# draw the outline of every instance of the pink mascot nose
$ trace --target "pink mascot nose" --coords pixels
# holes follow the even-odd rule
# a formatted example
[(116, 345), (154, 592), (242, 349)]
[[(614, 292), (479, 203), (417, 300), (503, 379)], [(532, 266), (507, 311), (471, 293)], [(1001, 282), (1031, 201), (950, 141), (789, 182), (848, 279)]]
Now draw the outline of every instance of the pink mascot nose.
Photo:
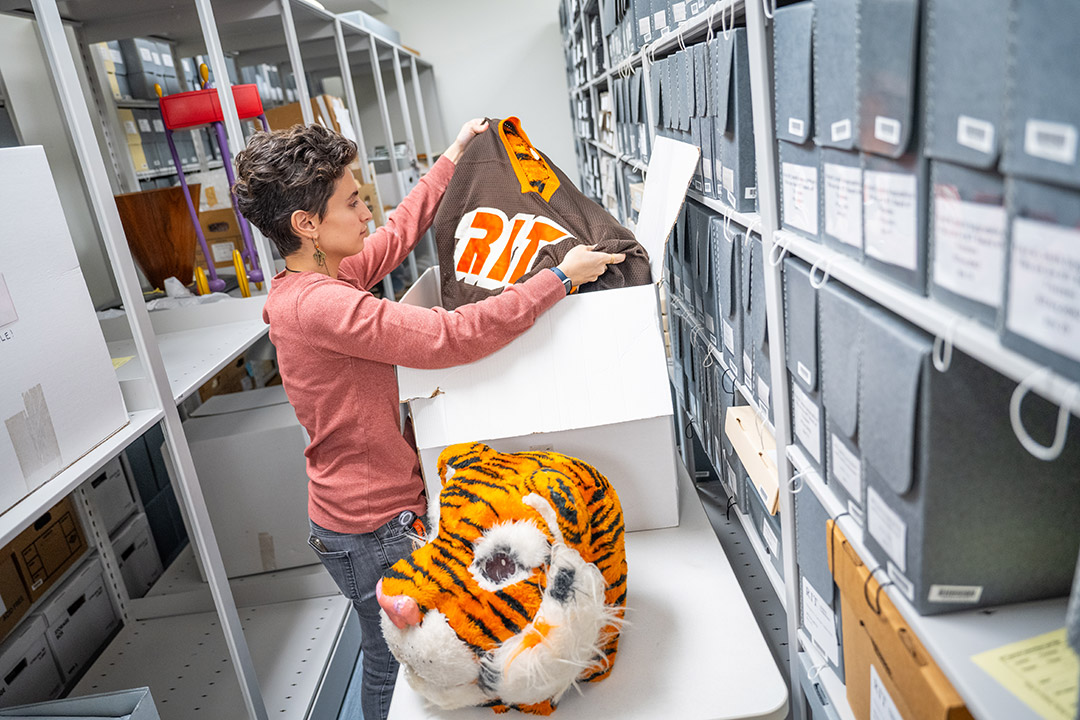
[(422, 618), (418, 605), (414, 599), (405, 595), (389, 596), (382, 594), (382, 582), (380, 578), (376, 587), (376, 594), (379, 605), (396, 627), (400, 629), (408, 626), (420, 624)]

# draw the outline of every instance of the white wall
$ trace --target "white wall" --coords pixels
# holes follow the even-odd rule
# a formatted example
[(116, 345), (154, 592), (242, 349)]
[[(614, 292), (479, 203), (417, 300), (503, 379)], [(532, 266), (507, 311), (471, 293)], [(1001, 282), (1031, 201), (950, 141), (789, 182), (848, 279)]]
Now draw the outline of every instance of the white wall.
[[(402, 44), (419, 51), (422, 57), (433, 64), (445, 123), (445, 139), (451, 140), (465, 120), (483, 116), (502, 118), (516, 114), (533, 144), (546, 153), (572, 180), (577, 178), (562, 40), (558, 25), (558, 0), (393, 0), (389, 12), (375, 16), (400, 31)], [(368, 127), (367, 115), (362, 113), (362, 127)], [(395, 109), (396, 96), (389, 101)], [(445, 148), (432, 148), (436, 153)]]

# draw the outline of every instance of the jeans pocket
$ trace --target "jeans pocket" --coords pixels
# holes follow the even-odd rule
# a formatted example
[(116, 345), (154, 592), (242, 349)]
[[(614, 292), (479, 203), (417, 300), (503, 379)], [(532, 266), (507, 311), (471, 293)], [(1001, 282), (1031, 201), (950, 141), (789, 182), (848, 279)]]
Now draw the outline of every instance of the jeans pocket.
[(349, 551), (345, 550), (339, 551), (331, 551), (326, 548), (321, 539), (314, 535), (310, 535), (308, 543), (344, 595), (351, 600), (357, 601), (360, 596), (357, 585), (352, 560)]

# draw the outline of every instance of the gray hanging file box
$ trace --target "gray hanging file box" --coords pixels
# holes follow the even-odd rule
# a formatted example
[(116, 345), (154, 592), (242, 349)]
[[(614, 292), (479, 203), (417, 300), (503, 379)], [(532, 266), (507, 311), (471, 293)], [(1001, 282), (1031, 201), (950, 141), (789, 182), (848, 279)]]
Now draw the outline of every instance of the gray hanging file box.
[(750, 516), (755, 533), (759, 536), (769, 555), (769, 560), (780, 577), (784, 577), (783, 560), (783, 551), (781, 528), (781, 517), (779, 511), (774, 515), (769, 514), (758, 488), (754, 483), (750, 482), (748, 486), (749, 494), (753, 495), (753, 499), (749, 500)]
[(1077, 71), (1076, 55), (1077, 29), (1080, 25), (1080, 3), (1051, 0), (1017, 0), (1012, 4), (1013, 34), (1010, 45), (1014, 52), (1007, 87), (1011, 90), (1007, 98), (1006, 141), (1002, 169), (1007, 174), (1080, 188), (1080, 75)]
[[(828, 535), (826, 525), (829, 516), (821, 502), (811, 489), (804, 483), (799, 491), (794, 494), (795, 522), (794, 530), (797, 562), (800, 576), (800, 625), (805, 628), (819, 649), (829, 654), (829, 661), (843, 682), (844, 676), (842, 633), (839, 594), (836, 590), (828, 563)], [(819, 596), (822, 607), (817, 605), (817, 597), (811, 600), (814, 605), (807, 604), (810, 589)], [(829, 647), (833, 632), (836, 639), (835, 647)], [(801, 586), (802, 581), (808, 583), (810, 588), (806, 589)]]
[(929, 181), (928, 162), (924, 156), (914, 152), (897, 159), (863, 153), (863, 193), (864, 263), (882, 275), (921, 294), (926, 292), (926, 256), (927, 192)]
[[(719, 87), (718, 102), (721, 107), (727, 106), (726, 114), (722, 114), (723, 123), (714, 123), (714, 156), (717, 143), (720, 147), (722, 200), (738, 212), (755, 212), (757, 204), (756, 170), (747, 37), (745, 28), (735, 28), (729, 32), (728, 38), (718, 37), (720, 51), (716, 67), (719, 73), (716, 77)], [(723, 72), (726, 65), (729, 72)]]
[(934, 159), (930, 164), (931, 179), (929, 235), (930, 272), (929, 285), (930, 296), (968, 316), (975, 318), (989, 326), (996, 327), (1004, 291), (1006, 248), (1006, 219), (1004, 182), (1000, 175)]
[[(947, 372), (938, 372), (931, 364), (932, 338), (884, 310), (872, 309), (864, 314), (860, 372), (860, 439), (867, 496), (865, 544), (874, 558), (884, 566), (889, 578), (920, 614), (927, 615), (1067, 595), (1080, 542), (1080, 427), (1071, 426), (1061, 457), (1051, 462), (1038, 461), (1021, 446), (1010, 424), (1008, 407), (1017, 384), (955, 349)], [(1023, 404), (1022, 420), (1035, 439), (1045, 444), (1053, 436), (1058, 408), (1032, 393)]]
[(777, 138), (800, 145), (813, 139), (812, 108), (813, 104), (812, 61), (812, 39), (814, 19), (814, 4), (810, 2), (801, 2), (776, 9), (773, 25), (775, 125)]
[(819, 291), (820, 381), (822, 401), (825, 408), (825, 443), (827, 450), (827, 483), (859, 526), (864, 524), (865, 493), (858, 442), (859, 375), (862, 319), (867, 301), (837, 281), (831, 280)]
[(710, 237), (710, 228), (713, 215), (708, 209), (692, 201), (686, 202), (690, 209), (688, 217), (692, 219), (692, 239), (695, 267), (695, 279), (698, 289), (695, 309), (699, 321), (704, 325), (708, 341), (717, 346), (719, 328), (715, 314), (716, 298), (715, 283), (713, 279)]
[(785, 338), (787, 374), (790, 379), (792, 424), (794, 440), (815, 469), (824, 477), (825, 460), (824, 443), (824, 419), (818, 381), (818, 328), (817, 291), (811, 284), (809, 268), (803, 261), (789, 256), (784, 259), (783, 281)]
[[(768, 332), (766, 318), (766, 306), (764, 282), (764, 261), (762, 239), (752, 232), (749, 250), (749, 267), (744, 269), (744, 279), (749, 275), (750, 299), (750, 341), (753, 345), (753, 391), (759, 405), (766, 410), (769, 420), (773, 422), (772, 400)], [(744, 252), (744, 265), (747, 256)]]
[(897, 159), (906, 153), (916, 132), (917, 68), (919, 32), (919, 0), (859, 0), (857, 32), (857, 79), (859, 122), (859, 148), (865, 151)]
[(857, 0), (815, 0), (816, 19), (813, 36), (814, 134), (816, 142), (819, 146), (849, 150), (854, 148), (857, 129), (856, 79), (856, 14)]
[(840, 720), (840, 716), (831, 701), (819, 675), (811, 680), (810, 675), (815, 663), (808, 652), (799, 652), (796, 670), (803, 693), (810, 709), (810, 716), (815, 720)]
[(820, 186), (819, 175), (820, 149), (811, 142), (795, 144), (781, 139), (778, 143), (778, 152), (780, 176), (780, 218), (782, 227), (813, 240), (818, 240), (820, 233)]
[(710, 220), (710, 240), (714, 260), (715, 280), (715, 310), (718, 321), (716, 346), (721, 350), (725, 364), (736, 380), (741, 379), (743, 370), (743, 320), (741, 288), (741, 250), (744, 240), (745, 230), (729, 221), (725, 233), (725, 218), (714, 215)]
[(1009, 231), (1006, 271), (1006, 291), (1002, 343), (1076, 381), (1080, 381), (1080, 229), (1080, 191), (1021, 180), (1008, 179), (1006, 192), (1007, 196)]
[(863, 176), (861, 155), (856, 151), (821, 147), (820, 151), (821, 171), (820, 213), (822, 218), (820, 225), (821, 235), (826, 245), (852, 257), (861, 258), (863, 251)]
[(926, 152), (929, 157), (983, 169), (996, 167), (1003, 141), (1007, 60), (1007, 35), (1011, 0), (982, 0), (976, 11), (971, 5), (953, 0), (929, 0), (926, 9), (926, 106)]

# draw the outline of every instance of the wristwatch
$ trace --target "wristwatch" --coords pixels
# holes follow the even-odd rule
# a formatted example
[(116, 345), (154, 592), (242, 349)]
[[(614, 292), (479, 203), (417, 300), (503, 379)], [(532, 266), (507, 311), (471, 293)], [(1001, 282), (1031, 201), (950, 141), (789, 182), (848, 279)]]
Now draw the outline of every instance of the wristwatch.
[(551, 269), (558, 276), (565, 289), (567, 295), (571, 294), (573, 287), (572, 281), (557, 267)]

